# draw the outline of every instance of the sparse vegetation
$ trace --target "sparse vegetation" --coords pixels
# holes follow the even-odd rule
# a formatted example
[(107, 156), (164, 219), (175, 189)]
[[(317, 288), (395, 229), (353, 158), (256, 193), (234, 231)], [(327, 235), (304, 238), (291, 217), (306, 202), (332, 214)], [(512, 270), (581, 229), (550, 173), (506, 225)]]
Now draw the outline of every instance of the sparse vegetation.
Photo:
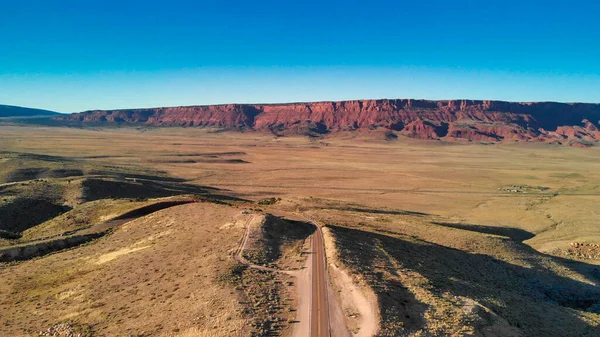
[[(365, 221), (363, 212), (349, 212), (345, 209), (327, 208), (312, 202), (304, 211), (318, 217), (322, 222), (337, 225), (328, 227), (334, 235), (339, 249), (340, 260), (355, 273), (366, 279), (378, 297), (382, 318), (380, 336), (462, 335), (475, 334), (482, 330), (495, 331), (503, 336), (544, 336), (554, 333), (563, 336), (594, 336), (600, 328), (600, 315), (595, 314), (594, 299), (600, 290), (584, 280), (597, 277), (592, 267), (584, 264), (576, 265), (535, 252), (520, 242), (533, 236), (525, 235), (522, 231), (473, 225), (443, 224), (437, 216), (374, 212)], [(595, 249), (595, 245), (572, 244), (572, 248)], [(374, 217), (385, 217), (390, 221), (380, 221)]]
[(252, 239), (249, 245), (243, 252), (243, 256), (252, 263), (279, 269), (288, 269), (300, 268), (303, 260), (303, 250), (307, 244), (305, 241), (314, 230), (313, 226), (302, 222), (279, 218), (271, 215), (267, 215), (259, 228), (252, 228), (253, 234)]
[(281, 198), (278, 198), (272, 197), (270, 198), (262, 199), (257, 202), (258, 205), (264, 205), (262, 206), (269, 205), (273, 205), (281, 201)]
[(70, 322), (68, 321), (59, 323), (42, 331), (40, 331), (39, 336), (47, 336), (70, 337), (94, 337), (94, 332), (91, 326), (87, 325), (81, 325), (74, 322)]
[(288, 277), (287, 275), (269, 271), (253, 269), (240, 264), (233, 264), (228, 267), (226, 272), (218, 276), (218, 280), (233, 285), (240, 295), (241, 301), (245, 307), (244, 314), (250, 321), (250, 330), (247, 335), (255, 337), (273, 335), (279, 335), (289, 326), (289, 322), (293, 320), (293, 312), (291, 309), (292, 302), (291, 298), (293, 295), (284, 287), (284, 282)]
[[(44, 199), (25, 198), (19, 197), (11, 200), (0, 205), (0, 229), (5, 231), (14, 233), (16, 235), (28, 229), (38, 225), (61, 214), (70, 208)], [(30, 211), (23, 211), (25, 210), (32, 210)]]
[(4, 230), (0, 230), (0, 238), (8, 240), (15, 240), (21, 238), (21, 234), (11, 232)]
[[(0, 219), (10, 220), (11, 227), (0, 227), (0, 245), (11, 245), (85, 228), (161, 197), (185, 195), (204, 202), (168, 209), (135, 221), (88, 245), (24, 262), (5, 264), (0, 268), (0, 334), (15, 335), (42, 331), (62, 322), (92, 327), (96, 335), (235, 336), (253, 334), (286, 334), (294, 324), (294, 289), (284, 275), (232, 265), (231, 254), (240, 241), (245, 216), (237, 206), (245, 199), (257, 200), (253, 211), (283, 211), (317, 219), (329, 225), (338, 240), (341, 257), (349, 269), (362, 276), (375, 291), (382, 318), (380, 336), (406, 335), (462, 335), (484, 331), (500, 336), (599, 335), (597, 249), (599, 241), (597, 204), (600, 200), (600, 177), (589, 172), (600, 172), (597, 146), (586, 150), (530, 144), (468, 144), (428, 143), (402, 138), (392, 142), (342, 133), (328, 135), (318, 141), (290, 136), (276, 138), (259, 134), (215, 133), (193, 129), (108, 129), (104, 130), (15, 128), (3, 126), (0, 141), (10, 152), (0, 153), (0, 210)], [(244, 254), (252, 261), (282, 269), (299, 268), (305, 231), (300, 223), (269, 223), (260, 229), (261, 240)], [(22, 200), (40, 200), (61, 208), (54, 214)], [(247, 164), (237, 165), (227, 161), (243, 156)], [(34, 216), (22, 214), (22, 206), (37, 210)], [(506, 193), (514, 184), (521, 193)]]
[[(4, 265), (0, 269), (0, 309), (1, 335), (15, 336), (47, 330), (69, 317), (69, 324), (92, 327), (95, 336), (142, 335), (153, 334), (175, 336), (191, 331), (217, 336), (239, 336), (249, 320), (233, 285), (215, 281), (217, 276), (227, 272), (229, 251), (237, 245), (242, 233), (241, 228), (233, 227), (222, 230), (218, 228), (239, 214), (235, 208), (209, 203), (194, 203), (168, 209), (128, 224), (106, 237), (84, 246), (24, 262)], [(200, 220), (196, 214), (204, 214)]]
[(231, 262), (230, 266), (227, 267), (226, 271), (218, 276), (218, 281), (236, 286), (241, 285), (242, 276), (244, 272), (248, 267), (244, 265), (236, 262)]
[(549, 187), (543, 186), (518, 185), (513, 184), (513, 185), (506, 186), (498, 189), (503, 191), (515, 193), (535, 193), (544, 192), (550, 189)]

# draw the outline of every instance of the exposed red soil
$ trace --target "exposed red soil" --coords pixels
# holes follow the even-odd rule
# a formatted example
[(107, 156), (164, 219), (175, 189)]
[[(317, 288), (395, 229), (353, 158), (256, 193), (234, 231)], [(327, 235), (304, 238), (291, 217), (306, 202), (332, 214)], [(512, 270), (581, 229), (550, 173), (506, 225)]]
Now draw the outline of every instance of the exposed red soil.
[(445, 134), (443, 126), (437, 126), (429, 122), (421, 120), (416, 120), (406, 125), (402, 130), (408, 137), (422, 139), (438, 139)]
[(464, 139), (476, 141), (499, 141), (512, 140), (545, 142), (566, 144), (591, 145), (600, 141), (600, 132), (594, 122), (600, 120), (600, 104), (540, 102), (534, 103), (520, 103), (497, 101), (458, 100), (436, 101), (404, 99), (356, 100), (352, 101), (276, 104), (237, 104), (202, 106), (97, 111), (90, 111), (54, 118), (62, 121), (86, 124), (107, 123), (142, 124), (160, 126), (208, 126), (273, 132), (277, 134), (325, 134), (329, 132), (381, 129), (400, 132), (410, 137), (424, 139)]

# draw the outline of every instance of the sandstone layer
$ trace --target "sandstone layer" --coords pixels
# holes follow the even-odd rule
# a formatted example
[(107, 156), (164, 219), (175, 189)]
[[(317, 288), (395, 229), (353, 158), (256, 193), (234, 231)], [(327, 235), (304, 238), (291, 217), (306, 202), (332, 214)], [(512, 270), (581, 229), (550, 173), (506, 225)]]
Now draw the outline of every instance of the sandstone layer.
[(600, 104), (542, 102), (524, 103), (499, 101), (457, 100), (436, 101), (405, 99), (382, 99), (378, 100), (355, 100), (351, 101), (278, 104), (237, 104), (137, 109), (89, 111), (53, 118), (71, 123), (90, 124), (117, 123), (122, 124), (141, 124), (155, 126), (218, 127), (229, 129), (267, 131), (280, 135), (289, 134), (305, 134), (315, 136), (341, 131), (355, 131), (381, 129), (420, 139), (464, 140), (489, 142), (518, 141), (550, 142), (578, 146), (590, 146), (600, 141), (600, 132), (597, 126), (600, 116)]

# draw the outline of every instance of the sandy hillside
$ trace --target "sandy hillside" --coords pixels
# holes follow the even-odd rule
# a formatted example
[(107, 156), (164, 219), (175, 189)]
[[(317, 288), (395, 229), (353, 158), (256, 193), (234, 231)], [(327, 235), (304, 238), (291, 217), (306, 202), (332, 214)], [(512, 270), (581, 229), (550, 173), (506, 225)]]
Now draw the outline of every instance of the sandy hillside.
[(75, 321), (83, 329), (88, 327), (99, 335), (143, 335), (146, 331), (155, 335), (174, 336), (191, 329), (201, 336), (238, 336), (246, 321), (235, 290), (224, 283), (216, 282), (220, 274), (225, 273), (230, 251), (235, 248), (243, 232), (243, 221), (237, 209), (208, 203), (197, 203), (164, 210), (126, 224), (111, 235), (87, 246), (10, 266), (3, 266), (0, 271), (2, 297), (0, 307), (3, 334), (18, 336), (24, 331), (41, 331), (63, 321)]

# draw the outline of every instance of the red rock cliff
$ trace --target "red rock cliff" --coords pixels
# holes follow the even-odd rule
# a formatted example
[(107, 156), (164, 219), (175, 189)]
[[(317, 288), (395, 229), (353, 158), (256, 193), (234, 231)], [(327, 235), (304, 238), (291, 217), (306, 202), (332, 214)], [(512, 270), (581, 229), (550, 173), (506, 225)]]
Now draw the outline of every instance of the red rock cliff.
[(600, 140), (600, 133), (594, 122), (600, 121), (600, 104), (542, 102), (538, 103), (521, 103), (497, 101), (460, 100), (438, 101), (403, 99), (357, 100), (352, 101), (276, 104), (240, 104), (98, 111), (89, 111), (55, 118), (72, 123), (110, 123), (143, 124), (162, 126), (211, 126), (235, 129), (269, 130), (273, 132), (304, 133), (327, 133), (345, 130), (363, 130), (379, 128), (391, 130), (410, 137), (425, 139), (463, 139), (481, 141), (519, 140), (524, 141), (547, 141), (567, 143), (590, 144)]

